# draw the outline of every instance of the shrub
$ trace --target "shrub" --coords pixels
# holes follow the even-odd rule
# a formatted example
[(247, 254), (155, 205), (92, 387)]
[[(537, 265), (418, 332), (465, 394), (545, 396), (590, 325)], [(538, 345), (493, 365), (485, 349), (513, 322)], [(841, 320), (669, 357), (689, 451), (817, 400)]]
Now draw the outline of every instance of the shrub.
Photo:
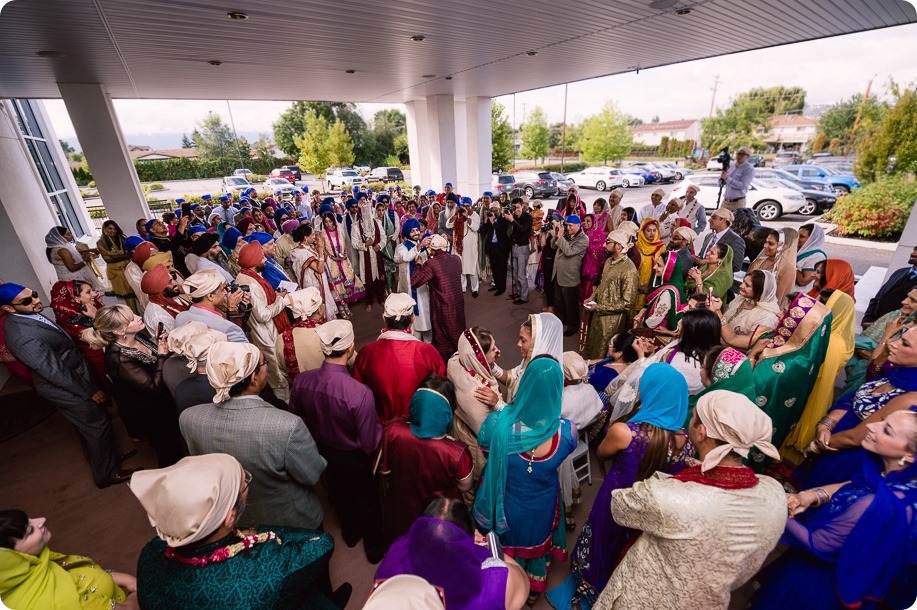
[(96, 188), (96, 184), (94, 180), (90, 180), (85, 186), (86, 186), (90, 188)]
[(877, 182), (867, 185), (841, 197), (825, 218), (838, 226), (838, 234), (883, 239), (897, 239), (903, 230), (917, 198), (917, 181), (901, 177), (880, 177)]

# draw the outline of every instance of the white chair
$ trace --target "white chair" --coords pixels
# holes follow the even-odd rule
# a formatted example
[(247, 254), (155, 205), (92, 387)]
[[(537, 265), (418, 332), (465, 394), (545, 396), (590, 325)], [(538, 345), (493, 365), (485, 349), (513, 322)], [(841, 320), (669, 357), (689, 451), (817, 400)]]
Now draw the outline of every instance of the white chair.
[(576, 448), (570, 457), (572, 461), (576, 478), (579, 484), (585, 481), (591, 486), (592, 485), (591, 462), (588, 444), (580, 437)]

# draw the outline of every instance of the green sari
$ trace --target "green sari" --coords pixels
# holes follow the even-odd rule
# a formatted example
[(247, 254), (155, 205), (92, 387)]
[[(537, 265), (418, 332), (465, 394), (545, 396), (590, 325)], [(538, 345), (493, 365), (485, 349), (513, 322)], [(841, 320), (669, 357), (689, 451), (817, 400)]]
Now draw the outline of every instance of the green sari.
[(648, 295), (644, 309), (635, 318), (643, 327), (656, 328), (663, 325), (670, 331), (676, 330), (684, 308), (685, 290), (682, 269), (682, 262), (676, 250), (665, 253), (666, 261), (662, 278), (654, 274), (650, 284), (651, 291)]
[[(768, 342), (753, 370), (754, 385), (757, 391), (756, 404), (771, 417), (775, 430), (771, 443), (780, 447), (789, 431), (794, 427), (802, 413), (813, 388), (828, 347), (832, 315), (827, 307), (811, 297), (803, 294), (797, 297), (783, 315), (774, 331), (770, 334)], [(764, 456), (757, 452), (753, 455), (756, 461), (764, 461)]]
[[(726, 294), (731, 291), (734, 283), (734, 279), (732, 270), (734, 254), (731, 247), (727, 245), (727, 253), (716, 269), (708, 276), (709, 264), (703, 264), (699, 268), (703, 277), (703, 286), (705, 293), (709, 288), (713, 288), (713, 295), (721, 299), (725, 306), (726, 300)], [(684, 284), (688, 295), (697, 291), (697, 285), (693, 278), (689, 277)]]
[(720, 354), (715, 361), (712, 376), (712, 383), (699, 393), (688, 398), (688, 414), (685, 426), (687, 428), (698, 400), (705, 395), (716, 390), (726, 390), (744, 395), (754, 403), (757, 399), (758, 395), (756, 391), (754, 377), (751, 362), (742, 352), (728, 346)]

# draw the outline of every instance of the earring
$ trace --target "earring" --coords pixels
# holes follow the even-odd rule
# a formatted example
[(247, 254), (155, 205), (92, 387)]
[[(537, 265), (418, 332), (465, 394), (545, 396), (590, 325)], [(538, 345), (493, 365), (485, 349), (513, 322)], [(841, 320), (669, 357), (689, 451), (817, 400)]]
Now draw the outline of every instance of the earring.
[(898, 465), (900, 466), (904, 466), (907, 462), (907, 456), (902, 456), (898, 461)]

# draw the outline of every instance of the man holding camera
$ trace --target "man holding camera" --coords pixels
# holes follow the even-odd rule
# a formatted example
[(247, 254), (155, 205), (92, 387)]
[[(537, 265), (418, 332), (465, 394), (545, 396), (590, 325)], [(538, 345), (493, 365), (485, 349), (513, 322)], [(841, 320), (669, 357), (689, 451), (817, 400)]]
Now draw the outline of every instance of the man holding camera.
[(200, 321), (210, 328), (226, 334), (229, 341), (234, 342), (247, 343), (248, 341), (241, 327), (226, 318), (226, 312), (238, 312), (241, 304), (244, 309), (250, 301), (249, 295), (234, 284), (230, 287), (216, 270), (206, 269), (197, 272), (186, 278), (182, 285), (183, 291), (191, 297), (192, 303), (189, 309), (178, 314), (175, 319), (175, 327), (177, 328), (191, 321)]
[(512, 248), (511, 253), (511, 273), (514, 286), (513, 291), (515, 296), (513, 303), (517, 305), (527, 303), (529, 288), (526, 268), (531, 251), (530, 246), (530, 238), (533, 221), (532, 216), (524, 210), (524, 202), (520, 197), (512, 200), (512, 213), (506, 210), (503, 211), (503, 219), (510, 224)]
[(580, 312), (578, 296), (578, 288), (581, 281), (581, 269), (584, 256), (589, 244), (589, 239), (581, 229), (581, 218), (574, 213), (566, 218), (566, 233), (564, 229), (564, 223), (553, 219), (550, 228), (546, 228), (556, 253), (553, 271), (553, 277), (555, 281), (555, 302), (556, 314), (567, 327), (564, 336), (571, 336), (579, 331), (580, 321)]
[(497, 203), (492, 202), (482, 220), (481, 232), (483, 236), (483, 246), (490, 263), (494, 295), (497, 296), (505, 293), (506, 287), (508, 261), (511, 245), (509, 234), (511, 225), (501, 213)]
[(736, 154), (736, 161), (728, 169), (723, 171), (721, 175), (721, 183), (723, 187), (723, 197), (721, 206), (731, 211), (746, 207), (746, 198), (747, 192), (755, 176), (754, 166), (748, 162), (751, 150), (747, 147), (741, 147)]

